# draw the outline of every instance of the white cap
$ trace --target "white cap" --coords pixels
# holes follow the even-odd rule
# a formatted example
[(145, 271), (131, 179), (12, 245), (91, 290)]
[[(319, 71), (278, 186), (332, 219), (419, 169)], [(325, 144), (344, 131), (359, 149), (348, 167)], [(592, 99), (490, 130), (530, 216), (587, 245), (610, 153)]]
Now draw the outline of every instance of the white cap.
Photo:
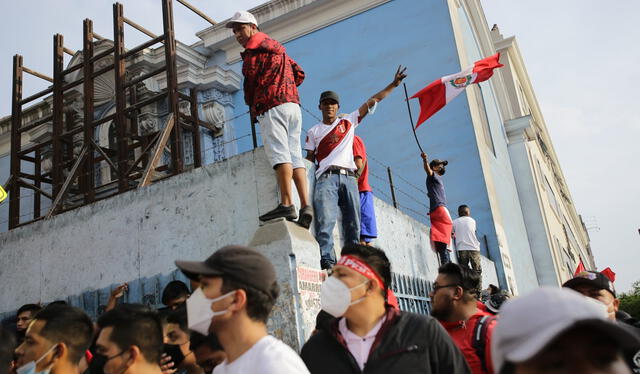
[(634, 347), (640, 343), (634, 335), (620, 326), (608, 320), (605, 306), (601, 302), (584, 296), (570, 289), (544, 287), (535, 290), (525, 296), (507, 301), (500, 310), (500, 316), (492, 336), (491, 349), (494, 372), (499, 373), (505, 362), (520, 363), (532, 358), (563, 332), (577, 325), (588, 325), (590, 329), (599, 330), (610, 336), (624, 347)]
[(229, 21), (226, 25), (227, 28), (232, 28), (234, 23), (254, 24), (254, 25), (258, 26), (258, 24), (256, 18), (250, 13), (246, 11), (239, 11), (234, 14), (234, 15)]

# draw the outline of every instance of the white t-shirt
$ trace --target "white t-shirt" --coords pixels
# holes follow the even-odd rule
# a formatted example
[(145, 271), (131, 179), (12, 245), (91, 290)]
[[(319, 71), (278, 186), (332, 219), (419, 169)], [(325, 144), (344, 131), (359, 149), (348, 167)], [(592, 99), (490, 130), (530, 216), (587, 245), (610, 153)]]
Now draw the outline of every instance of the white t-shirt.
[(476, 221), (472, 218), (468, 216), (463, 216), (453, 220), (453, 231), (455, 234), (455, 242), (457, 251), (468, 250), (480, 251), (480, 244), (476, 236)]
[(270, 335), (267, 335), (254, 344), (251, 348), (231, 363), (226, 360), (214, 368), (213, 374), (289, 374), (310, 373), (300, 357), (293, 349), (281, 341)]
[(318, 162), (318, 167), (316, 171), (316, 176), (321, 176), (330, 166), (335, 166), (355, 171), (356, 167), (353, 155), (353, 142), (355, 130), (359, 123), (359, 109), (347, 115), (336, 118), (332, 124), (328, 125), (321, 122), (308, 129), (305, 145), (306, 150), (315, 152), (315, 157)]

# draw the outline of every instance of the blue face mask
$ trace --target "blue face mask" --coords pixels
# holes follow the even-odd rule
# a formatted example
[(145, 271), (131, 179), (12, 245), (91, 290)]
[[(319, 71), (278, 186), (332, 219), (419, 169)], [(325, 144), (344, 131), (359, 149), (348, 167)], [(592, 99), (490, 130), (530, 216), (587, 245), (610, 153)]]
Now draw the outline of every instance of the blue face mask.
[(47, 374), (51, 371), (51, 367), (42, 371), (36, 371), (36, 367), (39, 362), (55, 348), (58, 344), (54, 344), (52, 347), (37, 360), (31, 361), (17, 369), (16, 374)]

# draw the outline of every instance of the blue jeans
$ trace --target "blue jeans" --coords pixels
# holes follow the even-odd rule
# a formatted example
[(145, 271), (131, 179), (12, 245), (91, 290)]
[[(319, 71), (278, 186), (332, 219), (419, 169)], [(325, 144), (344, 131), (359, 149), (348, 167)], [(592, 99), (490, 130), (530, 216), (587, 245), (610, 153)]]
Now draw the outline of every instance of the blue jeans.
[(360, 227), (360, 200), (356, 178), (348, 175), (323, 173), (316, 181), (313, 200), (315, 219), (316, 239), (319, 243), (322, 263), (336, 264), (336, 257), (333, 248), (333, 231), (336, 223), (338, 207), (342, 214), (342, 225), (345, 244), (350, 243), (359, 243)]

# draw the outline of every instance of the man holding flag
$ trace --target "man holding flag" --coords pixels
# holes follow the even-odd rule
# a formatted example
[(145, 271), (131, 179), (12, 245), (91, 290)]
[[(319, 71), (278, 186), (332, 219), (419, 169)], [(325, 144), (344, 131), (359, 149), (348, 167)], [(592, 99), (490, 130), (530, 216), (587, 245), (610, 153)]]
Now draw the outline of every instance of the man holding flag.
[(331, 269), (336, 262), (333, 246), (333, 232), (337, 219), (338, 208), (341, 209), (344, 243), (360, 243), (360, 200), (355, 172), (357, 168), (354, 159), (353, 145), (355, 129), (366, 116), (373, 113), (378, 103), (390, 94), (406, 77), (406, 68), (399, 66), (391, 83), (365, 101), (359, 108), (347, 115), (338, 115), (340, 100), (336, 92), (326, 91), (321, 94), (319, 100), (319, 108), (322, 113), (322, 122), (318, 123), (308, 130), (305, 145), (308, 160), (317, 164), (313, 204), (316, 217), (316, 238), (321, 248), (321, 269)]
[(431, 225), (430, 236), (433, 248), (438, 253), (440, 264), (441, 265), (451, 262), (448, 247), (450, 243), (452, 234), (452, 221), (449, 213), (446, 207), (446, 196), (443, 182), (441, 177), (445, 174), (445, 168), (449, 161), (436, 159), (429, 162), (426, 154), (423, 152), (421, 156), (423, 160), (423, 166), (427, 176), (426, 184), (430, 203), (430, 209), (429, 213)]

